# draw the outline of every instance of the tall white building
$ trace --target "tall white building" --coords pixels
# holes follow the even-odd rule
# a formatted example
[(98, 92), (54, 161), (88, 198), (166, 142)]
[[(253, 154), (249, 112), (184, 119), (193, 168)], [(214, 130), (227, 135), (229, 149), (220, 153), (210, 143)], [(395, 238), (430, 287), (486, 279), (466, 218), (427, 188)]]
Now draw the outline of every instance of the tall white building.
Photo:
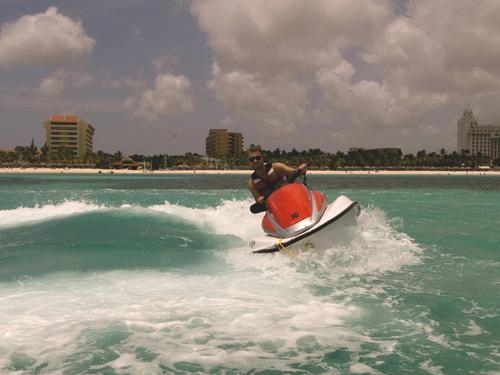
[(491, 138), (491, 157), (494, 159), (500, 159), (500, 136), (496, 136)]
[(500, 137), (500, 125), (480, 125), (477, 119), (470, 108), (466, 108), (463, 112), (462, 117), (457, 122), (457, 151), (459, 152), (466, 151), (473, 155), (479, 154), (493, 158), (500, 158), (500, 151), (498, 148), (498, 137)]

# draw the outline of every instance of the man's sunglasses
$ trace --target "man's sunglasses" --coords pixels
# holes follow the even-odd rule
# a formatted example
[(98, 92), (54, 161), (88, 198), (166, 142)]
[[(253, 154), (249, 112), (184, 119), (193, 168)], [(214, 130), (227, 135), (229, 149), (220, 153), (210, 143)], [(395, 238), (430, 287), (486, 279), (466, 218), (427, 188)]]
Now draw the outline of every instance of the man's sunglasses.
[(253, 156), (255, 157), (250, 157), (249, 160), (250, 162), (259, 161), (261, 160), (261, 156)]

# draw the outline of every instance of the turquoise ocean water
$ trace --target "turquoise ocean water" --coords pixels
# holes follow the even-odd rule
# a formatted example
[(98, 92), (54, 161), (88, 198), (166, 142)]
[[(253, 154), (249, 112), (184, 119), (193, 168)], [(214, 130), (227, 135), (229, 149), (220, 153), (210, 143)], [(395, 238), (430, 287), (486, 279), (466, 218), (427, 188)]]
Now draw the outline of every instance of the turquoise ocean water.
[(260, 217), (248, 213), (251, 201), (245, 187), (246, 176), (154, 175), (0, 175), (0, 373), (30, 374), (398, 374), (500, 374), (500, 178), (491, 176), (310, 176), (309, 183), (333, 200), (340, 192), (361, 203), (362, 211), (353, 241), (292, 258), (284, 254), (252, 255), (246, 244), (260, 233)]

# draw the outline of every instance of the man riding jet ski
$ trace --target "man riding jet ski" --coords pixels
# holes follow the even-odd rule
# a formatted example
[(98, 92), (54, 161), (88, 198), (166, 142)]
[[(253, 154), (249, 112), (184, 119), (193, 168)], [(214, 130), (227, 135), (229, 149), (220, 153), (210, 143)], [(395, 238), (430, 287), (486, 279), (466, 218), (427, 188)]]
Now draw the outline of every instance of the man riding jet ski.
[(288, 182), (295, 173), (305, 174), (307, 170), (307, 164), (301, 164), (297, 169), (291, 168), (284, 164), (279, 162), (271, 163), (265, 163), (260, 150), (257, 146), (253, 146), (248, 149), (249, 160), (254, 170), (248, 182), (248, 186), (256, 202), (255, 204), (251, 206), (251, 212), (254, 213), (262, 212), (266, 210), (266, 200), (274, 191)]
[[(346, 228), (353, 228), (356, 224), (356, 218), (360, 212), (360, 205), (345, 196), (340, 196), (328, 206), (326, 196), (322, 193), (309, 190), (306, 185), (305, 176), (307, 167), (304, 163), (297, 169), (290, 168), (282, 163), (264, 163), (260, 150), (253, 146), (249, 151), (249, 159), (255, 169), (248, 183), (256, 202), (250, 209), (252, 213), (266, 212), (262, 221), (262, 227), (266, 235), (251, 241), (250, 246), (254, 253), (269, 253), (282, 251), (290, 255), (296, 255), (298, 250), (308, 250), (316, 248), (326, 248), (330, 247), (346, 235)], [(305, 184), (293, 182), (302, 175)]]

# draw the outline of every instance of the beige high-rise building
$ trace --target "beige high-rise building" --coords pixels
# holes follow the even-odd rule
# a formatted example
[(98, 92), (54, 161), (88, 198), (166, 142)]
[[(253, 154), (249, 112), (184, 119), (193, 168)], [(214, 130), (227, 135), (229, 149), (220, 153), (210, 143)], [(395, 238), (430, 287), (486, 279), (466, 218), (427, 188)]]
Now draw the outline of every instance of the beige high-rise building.
[(75, 157), (82, 158), (93, 152), (93, 136), (95, 132), (94, 127), (77, 116), (71, 115), (51, 115), (49, 119), (43, 123), (46, 131), (46, 143), (51, 153), (56, 153), (58, 149), (63, 148), (70, 150)]
[(470, 108), (466, 108), (463, 112), (462, 117), (457, 122), (457, 152), (467, 151), (472, 155), (482, 154), (480, 155), (494, 157), (496, 141), (495, 138), (500, 136), (500, 125), (480, 125), (477, 119)]
[(216, 158), (228, 156), (236, 156), (240, 155), (243, 151), (243, 137), (242, 133), (228, 132), (227, 129), (210, 129), (209, 134), (206, 138), (206, 154), (207, 156)]

